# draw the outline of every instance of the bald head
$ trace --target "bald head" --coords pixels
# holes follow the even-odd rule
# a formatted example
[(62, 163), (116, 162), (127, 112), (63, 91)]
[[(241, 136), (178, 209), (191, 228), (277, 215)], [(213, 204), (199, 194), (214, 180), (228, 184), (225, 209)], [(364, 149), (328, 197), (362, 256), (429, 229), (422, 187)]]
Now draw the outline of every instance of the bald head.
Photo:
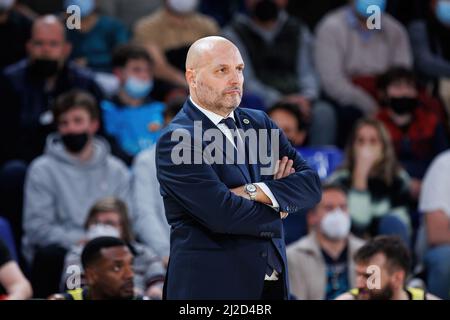
[(56, 16), (52, 15), (46, 15), (36, 19), (33, 24), (32, 31), (32, 35), (33, 37), (36, 33), (45, 32), (57, 33), (63, 39), (65, 39), (65, 28), (63, 24)]
[(28, 54), (32, 60), (41, 59), (46, 59), (59, 60), (61, 65), (65, 59), (69, 56), (71, 49), (70, 44), (66, 42), (66, 33), (64, 24), (54, 15), (45, 15), (35, 20), (33, 24), (31, 37), (27, 44)]
[(195, 103), (222, 116), (226, 116), (237, 107), (240, 103), (242, 95), (244, 78), (243, 75), (244, 63), (237, 47), (230, 41), (222, 37), (212, 36), (200, 39), (193, 43), (188, 52), (186, 60), (186, 79), (189, 85), (190, 96)]
[(200, 67), (205, 64), (207, 64), (211, 57), (215, 55), (219, 51), (226, 49), (229, 49), (238, 51), (238, 49), (232, 42), (225, 38), (218, 36), (208, 36), (200, 39), (193, 43), (189, 49), (186, 60), (186, 69), (196, 69)]

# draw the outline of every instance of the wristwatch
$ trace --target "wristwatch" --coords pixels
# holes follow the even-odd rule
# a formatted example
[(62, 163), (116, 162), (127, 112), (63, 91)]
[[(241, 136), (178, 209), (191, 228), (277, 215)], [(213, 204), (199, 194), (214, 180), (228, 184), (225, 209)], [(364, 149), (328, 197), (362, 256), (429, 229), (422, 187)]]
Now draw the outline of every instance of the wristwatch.
[(257, 189), (256, 185), (252, 184), (246, 184), (244, 188), (245, 192), (249, 195), (250, 198), (253, 202), (256, 198), (257, 193)]

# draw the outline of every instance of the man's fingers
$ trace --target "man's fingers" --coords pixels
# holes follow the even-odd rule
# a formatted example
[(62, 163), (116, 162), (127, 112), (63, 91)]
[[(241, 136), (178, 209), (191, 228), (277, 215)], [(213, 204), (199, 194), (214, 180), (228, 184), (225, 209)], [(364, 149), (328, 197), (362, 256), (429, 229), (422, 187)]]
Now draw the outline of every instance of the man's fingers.
[(274, 179), (277, 179), (277, 177), (279, 169), (280, 163), (282, 161), (278, 160), (276, 162), (274, 173)]
[(281, 219), (285, 219), (288, 215), (288, 213), (286, 212), (280, 212), (280, 215)]
[(286, 157), (283, 157), (280, 163), (280, 165), (276, 175), (275, 179), (279, 179), (283, 178), (284, 171), (287, 163), (288, 161), (288, 157), (284, 156)]
[(293, 160), (289, 160), (286, 165), (285, 169), (283, 173), (283, 178), (289, 176), (291, 174), (291, 170), (293, 165)]
[(287, 156), (283, 157), (281, 161), (280, 160), (277, 162), (277, 166), (279, 163), (279, 166), (274, 179), (280, 179), (286, 177), (295, 172), (295, 169), (292, 168), (293, 164), (293, 160), (290, 160)]

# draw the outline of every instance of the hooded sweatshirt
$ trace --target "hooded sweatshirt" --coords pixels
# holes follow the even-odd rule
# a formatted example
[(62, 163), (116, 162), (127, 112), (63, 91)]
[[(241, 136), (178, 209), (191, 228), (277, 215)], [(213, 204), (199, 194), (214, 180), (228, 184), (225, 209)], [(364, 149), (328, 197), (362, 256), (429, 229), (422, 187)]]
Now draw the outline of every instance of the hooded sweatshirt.
[[(128, 203), (129, 197), (129, 172), (125, 165), (118, 159), (111, 155), (109, 145), (103, 138), (97, 137), (93, 139), (94, 150), (92, 158), (86, 162), (82, 162), (66, 151), (58, 133), (48, 135), (44, 154), (33, 161), (28, 169), (25, 185), (23, 229), (24, 227), (23, 252), (26, 259), (31, 262), (35, 248), (55, 244), (68, 249), (79, 241), (84, 238), (85, 231), (83, 227), (89, 210), (94, 203), (104, 197), (115, 196)], [(134, 221), (134, 217), (130, 215), (130, 221)]]

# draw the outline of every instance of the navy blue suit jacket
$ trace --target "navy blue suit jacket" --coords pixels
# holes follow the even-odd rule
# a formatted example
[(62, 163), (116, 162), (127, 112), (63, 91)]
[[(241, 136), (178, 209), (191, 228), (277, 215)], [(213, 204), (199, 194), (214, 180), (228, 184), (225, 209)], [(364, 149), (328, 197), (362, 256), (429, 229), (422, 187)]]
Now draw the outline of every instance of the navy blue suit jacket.
[[(282, 275), (285, 289), (285, 298), (288, 298), (288, 285), (286, 256), (282, 222), (279, 213), (269, 206), (242, 198), (233, 194), (229, 189), (249, 183), (264, 182), (270, 189), (279, 203), (280, 210), (291, 214), (312, 207), (320, 200), (321, 190), (319, 177), (306, 163), (290, 144), (284, 135), (280, 133), (280, 157), (287, 156), (294, 161), (295, 173), (283, 179), (273, 180), (273, 176), (260, 176), (261, 163), (253, 164), (248, 171), (242, 165), (230, 164), (174, 164), (171, 159), (172, 151), (180, 142), (171, 140), (172, 133), (178, 129), (182, 129), (194, 136), (194, 121), (201, 121), (203, 132), (208, 129), (217, 128), (209, 119), (188, 100), (178, 114), (164, 131), (158, 141), (156, 154), (157, 174), (160, 184), (167, 218), (171, 228), (171, 245), (170, 258), (164, 291), (166, 299), (260, 299), (262, 295), (267, 258), (268, 245), (274, 244), (283, 260), (284, 268)], [(234, 113), (238, 127), (245, 129), (277, 129), (276, 125), (261, 111), (237, 108)], [(202, 152), (200, 148), (186, 144), (193, 159), (195, 153)], [(203, 141), (202, 148), (206, 147), (207, 143)]]

